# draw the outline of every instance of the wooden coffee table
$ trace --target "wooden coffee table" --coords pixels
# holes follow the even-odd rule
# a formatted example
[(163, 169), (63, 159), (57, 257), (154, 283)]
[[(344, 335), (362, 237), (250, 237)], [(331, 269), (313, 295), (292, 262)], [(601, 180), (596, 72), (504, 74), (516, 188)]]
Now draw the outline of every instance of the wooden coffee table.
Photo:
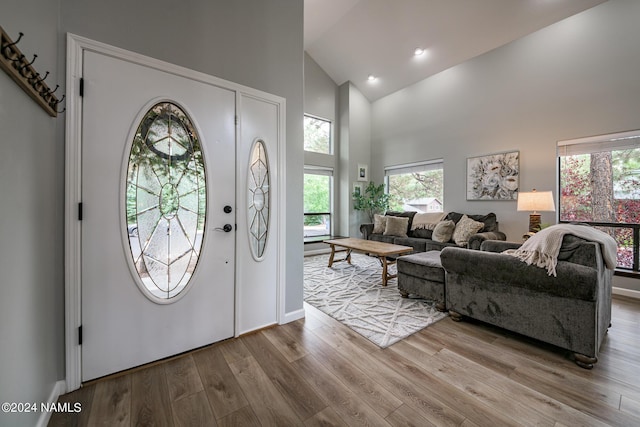
[[(334, 262), (346, 261), (351, 265), (351, 255), (352, 251), (367, 253), (378, 257), (383, 268), (382, 275), (382, 285), (386, 286), (389, 279), (397, 277), (397, 274), (392, 275), (388, 273), (388, 266), (393, 264), (397, 261), (387, 259), (387, 256), (405, 254), (413, 251), (413, 247), (392, 244), (381, 242), (356, 238), (344, 238), (342, 239), (325, 240), (324, 243), (331, 245), (331, 252), (328, 264), (328, 268), (332, 266)], [(335, 252), (346, 250), (347, 252), (345, 258), (339, 259), (335, 259)]]

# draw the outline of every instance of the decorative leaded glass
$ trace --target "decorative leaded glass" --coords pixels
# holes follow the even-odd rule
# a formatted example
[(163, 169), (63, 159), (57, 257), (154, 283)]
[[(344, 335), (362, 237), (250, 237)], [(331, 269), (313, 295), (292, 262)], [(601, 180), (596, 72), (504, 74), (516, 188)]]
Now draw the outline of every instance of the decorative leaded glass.
[(248, 174), (248, 219), (250, 247), (253, 255), (256, 260), (260, 260), (265, 251), (269, 225), (270, 197), (269, 188), (270, 182), (268, 161), (267, 157), (265, 144), (263, 140), (257, 139), (254, 144), (250, 154), (250, 164)]
[(206, 202), (205, 168), (199, 139), (191, 120), (179, 106), (170, 102), (163, 102), (155, 105), (146, 113), (137, 129), (129, 156), (127, 173), (126, 210), (128, 238), (135, 271), (143, 285), (141, 289), (155, 301), (169, 300), (184, 291), (196, 267), (203, 239)]

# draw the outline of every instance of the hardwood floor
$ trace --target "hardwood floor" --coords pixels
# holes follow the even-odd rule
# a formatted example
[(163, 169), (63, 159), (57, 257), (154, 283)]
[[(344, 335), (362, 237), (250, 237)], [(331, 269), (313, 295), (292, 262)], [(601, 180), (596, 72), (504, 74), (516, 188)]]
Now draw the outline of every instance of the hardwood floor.
[(385, 426), (578, 426), (640, 426), (640, 301), (615, 297), (613, 303), (613, 321), (594, 370), (579, 369), (565, 351), (483, 324), (467, 320), (457, 323), (447, 318), (386, 349), (381, 349), (306, 303), (306, 319), (216, 344), (143, 369), (98, 381), (60, 398), (61, 402), (82, 403), (81, 413), (53, 414), (49, 426), (133, 426), (146, 425), (169, 426), (347, 426), (360, 425)]

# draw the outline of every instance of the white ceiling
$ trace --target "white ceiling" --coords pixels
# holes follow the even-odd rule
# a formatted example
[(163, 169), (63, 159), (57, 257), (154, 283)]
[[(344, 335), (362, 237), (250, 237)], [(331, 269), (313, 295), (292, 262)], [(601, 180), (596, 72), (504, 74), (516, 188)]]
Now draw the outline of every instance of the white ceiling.
[[(524, 36), (601, 3), (607, 0), (304, 0), (304, 45), (307, 52), (338, 85), (350, 80), (369, 100), (373, 101), (444, 70)], [(420, 57), (413, 57), (415, 47), (423, 47), (428, 51)], [(379, 78), (373, 83), (366, 81), (370, 73)]]

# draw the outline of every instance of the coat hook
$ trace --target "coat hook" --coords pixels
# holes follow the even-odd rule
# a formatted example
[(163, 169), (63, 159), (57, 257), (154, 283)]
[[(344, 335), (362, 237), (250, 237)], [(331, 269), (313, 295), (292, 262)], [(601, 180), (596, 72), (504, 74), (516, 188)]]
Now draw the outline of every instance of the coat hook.
[(39, 79), (39, 82), (44, 82), (44, 81), (48, 76), (51, 73), (48, 71), (46, 71), (45, 76)]
[[(19, 71), (20, 71), (25, 68), (30, 66), (34, 63), (38, 56), (37, 54), (34, 54), (33, 59), (30, 63), (25, 64), (18, 68), (16, 69)], [(24, 57), (26, 56), (22, 55), (22, 59), (26, 58)]]
[(4, 49), (9, 48), (15, 45), (20, 42), (21, 38), (25, 35), (23, 34), (25, 33), (19, 32), (19, 36), (17, 40), (12, 43), (7, 44), (1, 47)]
[(59, 84), (57, 84), (55, 88), (51, 91), (50, 92), (51, 94), (55, 93), (58, 89), (59, 88)]
[(57, 110), (56, 108), (56, 112), (59, 114), (64, 113), (66, 111), (66, 107), (65, 107), (61, 110)]
[[(62, 94), (64, 95), (59, 99), (57, 103), (58, 103), (58, 104), (63, 102), (66, 97), (66, 94)], [(54, 92), (49, 92), (52, 93)]]

